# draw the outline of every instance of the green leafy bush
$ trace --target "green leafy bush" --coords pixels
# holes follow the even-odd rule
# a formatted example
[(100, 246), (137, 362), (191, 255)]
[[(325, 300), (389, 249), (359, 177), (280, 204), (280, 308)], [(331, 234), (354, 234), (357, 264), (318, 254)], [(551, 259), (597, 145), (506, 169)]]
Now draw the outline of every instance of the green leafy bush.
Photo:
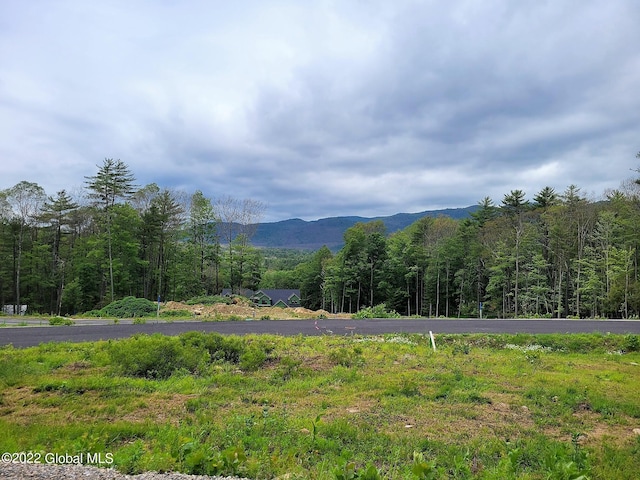
[(352, 318), (360, 319), (371, 318), (399, 318), (402, 316), (393, 310), (387, 310), (385, 303), (370, 307), (366, 307), (362, 309), (356, 313), (352, 315)]
[(625, 336), (623, 346), (623, 350), (627, 352), (635, 352), (640, 351), (640, 336), (631, 334)]
[(197, 296), (186, 301), (185, 303), (188, 305), (195, 305), (199, 304), (206, 305), (211, 305), (219, 303), (229, 304), (232, 300), (228, 297), (220, 296)]
[(112, 363), (123, 375), (153, 379), (166, 379), (177, 371), (183, 370), (194, 374), (205, 361), (203, 350), (187, 348), (178, 338), (163, 336), (159, 334), (153, 335), (137, 335), (128, 339), (111, 343), (108, 353)]
[(214, 362), (221, 361), (237, 364), (245, 350), (244, 342), (239, 337), (225, 337), (217, 333), (188, 332), (180, 336), (180, 340), (185, 347), (203, 350), (208, 354), (210, 361)]
[(142, 317), (157, 313), (157, 304), (147, 299), (130, 296), (111, 303), (100, 310), (101, 314), (105, 316), (109, 316), (121, 318), (130, 317)]
[(49, 325), (55, 326), (64, 325), (68, 326), (73, 325), (74, 325), (75, 322), (70, 319), (58, 316), (54, 317), (52, 317), (49, 321)]
[(250, 346), (240, 357), (240, 368), (246, 371), (256, 371), (266, 362), (267, 358), (267, 353), (262, 349), (257, 346)]
[(355, 347), (351, 350), (344, 347), (340, 347), (340, 348), (333, 350), (329, 353), (329, 359), (337, 365), (345, 367), (360, 366), (364, 365), (365, 360), (362, 355), (362, 351), (359, 347)]

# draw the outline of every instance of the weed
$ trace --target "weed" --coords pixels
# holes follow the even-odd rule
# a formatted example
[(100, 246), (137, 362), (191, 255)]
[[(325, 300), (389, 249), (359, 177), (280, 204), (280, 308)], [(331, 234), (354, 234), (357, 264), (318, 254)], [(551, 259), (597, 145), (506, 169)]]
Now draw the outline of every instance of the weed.
[(381, 480), (382, 478), (376, 467), (370, 464), (365, 469), (357, 470), (355, 462), (348, 461), (341, 466), (334, 470), (335, 480)]
[(462, 343), (455, 343), (452, 349), (452, 353), (455, 355), (458, 354), (462, 354), (467, 355), (469, 354), (471, 349), (470, 348), (469, 344), (465, 343), (461, 344)]
[(255, 371), (263, 366), (263, 365), (267, 359), (267, 355), (265, 351), (257, 346), (252, 346), (242, 353), (239, 359), (239, 364), (241, 369), (247, 371)]
[(364, 365), (364, 359), (362, 355), (361, 356), (362, 351), (359, 347), (355, 347), (350, 350), (345, 347), (341, 347), (337, 349), (330, 352), (329, 357), (335, 364), (340, 365), (345, 367), (360, 366)]
[(72, 320), (64, 317), (56, 316), (49, 319), (49, 325), (56, 326), (64, 325), (66, 326), (70, 326), (75, 324), (76, 323)]
[(629, 334), (625, 337), (624, 342), (622, 347), (625, 352), (636, 352), (640, 351), (640, 336), (638, 335)]
[(438, 473), (435, 467), (435, 462), (429, 462), (425, 460), (423, 452), (413, 452), (413, 463), (411, 471), (419, 480), (434, 480), (438, 478)]
[(182, 309), (184, 310), (161, 310), (160, 313), (160, 317), (164, 317), (173, 318), (177, 317), (180, 318), (184, 318), (193, 317), (193, 315), (190, 311), (186, 310)]

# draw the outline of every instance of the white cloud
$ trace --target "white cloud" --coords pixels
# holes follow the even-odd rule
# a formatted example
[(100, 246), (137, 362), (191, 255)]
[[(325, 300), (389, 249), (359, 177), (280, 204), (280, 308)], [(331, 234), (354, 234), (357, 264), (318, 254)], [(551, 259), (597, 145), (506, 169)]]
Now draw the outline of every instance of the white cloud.
[(67, 0), (63, 2), (3, 2), (0, 7), (0, 155), (3, 160), (2, 189), (24, 180), (39, 182), (49, 193), (81, 184), (105, 157), (120, 158), (129, 165), (141, 184), (155, 183), (211, 195), (253, 198), (269, 205), (268, 220), (298, 217), (309, 219), (339, 215), (374, 215), (471, 205), (488, 195), (498, 201), (513, 188), (524, 188), (531, 197), (547, 184), (561, 191), (572, 183), (597, 194), (617, 186), (635, 166), (640, 122), (640, 100), (635, 93), (640, 82), (640, 11), (632, 0), (590, 2), (511, 2), (506, 0), (443, 2), (321, 2), (309, 4), (288, 1), (86, 2)]

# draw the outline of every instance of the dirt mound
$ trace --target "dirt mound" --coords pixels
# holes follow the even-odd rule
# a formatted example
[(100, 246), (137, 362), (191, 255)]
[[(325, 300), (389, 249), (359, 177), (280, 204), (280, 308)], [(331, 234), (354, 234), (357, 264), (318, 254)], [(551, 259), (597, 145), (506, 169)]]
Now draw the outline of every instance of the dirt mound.
[(163, 305), (161, 311), (187, 311), (195, 317), (203, 319), (225, 320), (244, 319), (249, 318), (258, 320), (261, 319), (293, 319), (336, 318), (338, 315), (328, 313), (324, 310), (319, 310), (315, 311), (300, 307), (292, 308), (270, 307), (256, 307), (245, 301), (239, 299), (234, 303), (228, 304), (220, 303), (209, 305), (200, 304), (190, 305), (180, 302), (176, 302), (170, 301)]

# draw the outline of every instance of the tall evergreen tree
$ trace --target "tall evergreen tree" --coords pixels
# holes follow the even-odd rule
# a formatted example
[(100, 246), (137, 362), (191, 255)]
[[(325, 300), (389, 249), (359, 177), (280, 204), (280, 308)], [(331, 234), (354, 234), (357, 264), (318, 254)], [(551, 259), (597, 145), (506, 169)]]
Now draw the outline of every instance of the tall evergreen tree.
[(62, 299), (65, 283), (65, 274), (67, 262), (71, 260), (71, 255), (64, 256), (61, 251), (63, 233), (70, 233), (70, 228), (72, 220), (72, 213), (79, 208), (78, 203), (74, 202), (70, 196), (65, 190), (60, 190), (55, 197), (49, 197), (44, 204), (41, 215), (41, 221), (46, 224), (49, 224), (52, 232), (51, 269), (53, 280), (56, 285), (54, 303), (52, 310), (59, 315), (61, 315)]
[(111, 229), (113, 221), (112, 215), (114, 206), (120, 199), (128, 199), (134, 192), (134, 182), (135, 178), (125, 163), (120, 160), (104, 159), (102, 166), (98, 166), (98, 170), (97, 175), (86, 177), (86, 186), (89, 191), (89, 196), (101, 213), (105, 228), (107, 241), (107, 250), (109, 270), (110, 290), (111, 301), (114, 301), (114, 283), (112, 237)]

